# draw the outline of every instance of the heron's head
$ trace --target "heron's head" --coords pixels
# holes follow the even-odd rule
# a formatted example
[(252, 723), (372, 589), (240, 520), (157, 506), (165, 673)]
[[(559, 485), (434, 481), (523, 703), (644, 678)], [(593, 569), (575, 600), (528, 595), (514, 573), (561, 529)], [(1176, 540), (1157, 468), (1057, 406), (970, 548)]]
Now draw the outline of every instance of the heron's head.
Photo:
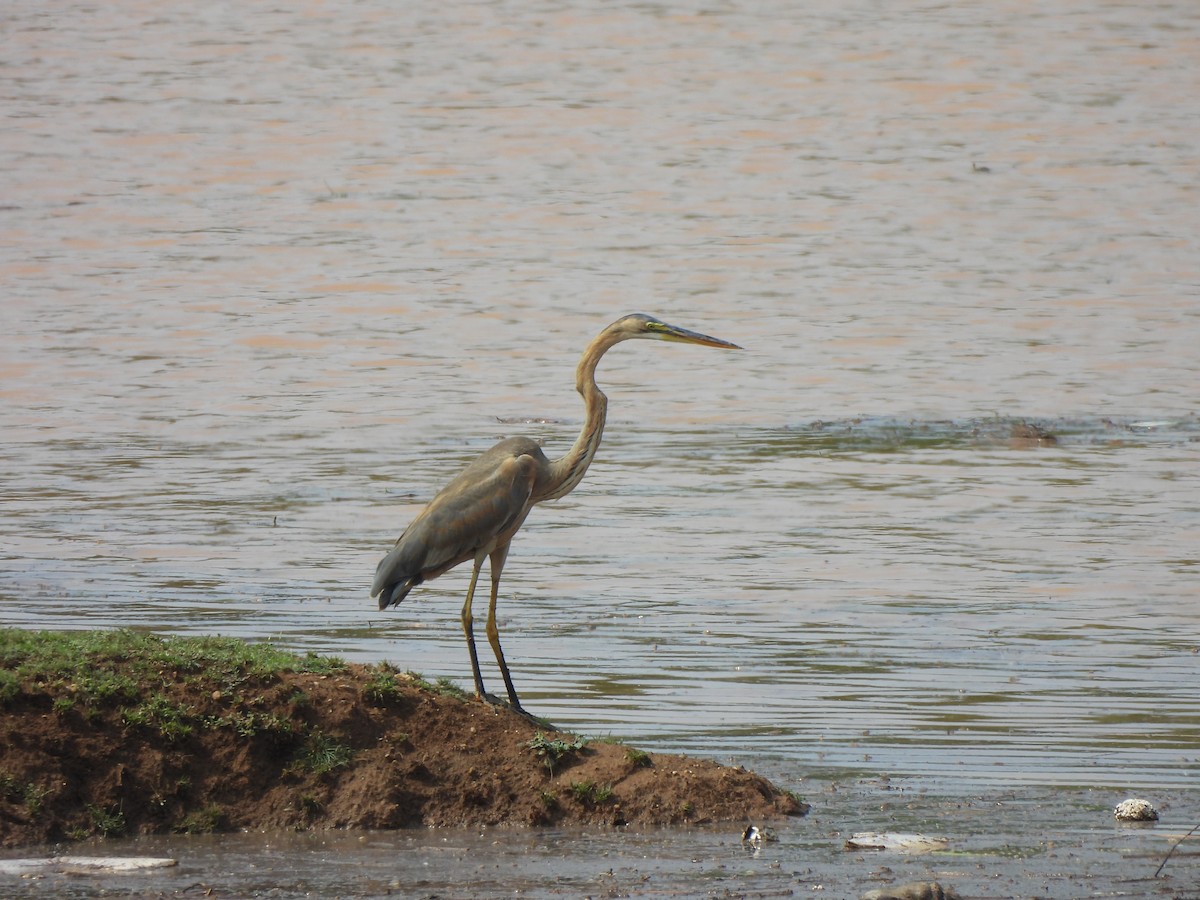
[(666, 323), (656, 317), (640, 313), (635, 313), (621, 318), (608, 327), (607, 331), (620, 335), (619, 339), (651, 339), (694, 344), (727, 349), (742, 349), (739, 345)]

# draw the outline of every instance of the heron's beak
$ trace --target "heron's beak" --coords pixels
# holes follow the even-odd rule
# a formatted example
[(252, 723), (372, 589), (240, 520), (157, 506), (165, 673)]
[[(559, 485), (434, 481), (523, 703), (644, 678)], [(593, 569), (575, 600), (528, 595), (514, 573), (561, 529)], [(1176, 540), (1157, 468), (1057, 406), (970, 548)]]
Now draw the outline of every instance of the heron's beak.
[(663, 340), (701, 345), (726, 349), (743, 349), (739, 345), (686, 329), (664, 323), (658, 334)]

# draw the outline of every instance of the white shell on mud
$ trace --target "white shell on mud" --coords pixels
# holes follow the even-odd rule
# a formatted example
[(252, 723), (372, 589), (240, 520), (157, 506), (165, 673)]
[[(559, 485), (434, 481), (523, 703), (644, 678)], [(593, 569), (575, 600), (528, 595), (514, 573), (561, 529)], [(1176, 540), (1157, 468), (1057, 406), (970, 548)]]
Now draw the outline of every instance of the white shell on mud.
[(33, 873), (55, 872), (74, 875), (128, 872), (176, 866), (178, 860), (171, 858), (141, 857), (106, 857), (60, 856), (58, 857), (14, 859), (0, 860), (0, 874), (27, 875)]
[(854, 833), (845, 843), (846, 850), (866, 849), (916, 853), (928, 852), (947, 849), (949, 842), (944, 838), (933, 838), (918, 834), (888, 832), (888, 833), (866, 832), (862, 833)]
[(1159, 818), (1157, 810), (1147, 800), (1130, 798), (1123, 801), (1116, 806), (1114, 810), (1115, 818), (1122, 821), (1154, 821)]

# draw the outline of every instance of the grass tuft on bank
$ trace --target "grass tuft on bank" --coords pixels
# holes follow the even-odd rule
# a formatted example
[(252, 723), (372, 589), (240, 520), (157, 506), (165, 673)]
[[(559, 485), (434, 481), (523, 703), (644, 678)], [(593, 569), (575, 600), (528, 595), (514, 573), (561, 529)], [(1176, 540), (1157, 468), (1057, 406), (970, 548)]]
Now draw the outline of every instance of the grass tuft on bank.
[(284, 673), (327, 674), (346, 670), (346, 663), (338, 658), (313, 654), (299, 655), (265, 644), (250, 644), (238, 639), (217, 637), (164, 637), (132, 630), (102, 631), (29, 631), (0, 628), (0, 670), (6, 678), (0, 685), (0, 703), (15, 696), (19, 681), (29, 680), (57, 693), (62, 689), (82, 703), (130, 702), (154, 692), (154, 688), (178, 683), (209, 686), (224, 692), (235, 692), (249, 683), (269, 682)]

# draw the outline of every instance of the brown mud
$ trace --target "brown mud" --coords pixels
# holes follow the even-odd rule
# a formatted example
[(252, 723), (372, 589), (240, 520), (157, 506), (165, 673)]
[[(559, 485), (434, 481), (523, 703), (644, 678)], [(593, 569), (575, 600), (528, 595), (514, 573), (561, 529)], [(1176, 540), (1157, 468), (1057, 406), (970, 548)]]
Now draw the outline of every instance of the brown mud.
[(128, 706), (70, 703), (71, 684), (24, 684), (6, 700), (0, 731), (0, 846), (15, 847), (83, 837), (249, 829), (402, 828), (417, 826), (650, 826), (769, 820), (803, 812), (795, 797), (749, 771), (682, 756), (645, 754), (618, 743), (583, 741), (538, 725), (506, 708), (439, 692), (410, 675), (349, 664), (332, 673), (281, 672), (231, 692), (201, 681), (167, 678), (153, 700), (159, 710), (187, 710), (187, 723), (168, 729), (166, 716), (131, 716)]

